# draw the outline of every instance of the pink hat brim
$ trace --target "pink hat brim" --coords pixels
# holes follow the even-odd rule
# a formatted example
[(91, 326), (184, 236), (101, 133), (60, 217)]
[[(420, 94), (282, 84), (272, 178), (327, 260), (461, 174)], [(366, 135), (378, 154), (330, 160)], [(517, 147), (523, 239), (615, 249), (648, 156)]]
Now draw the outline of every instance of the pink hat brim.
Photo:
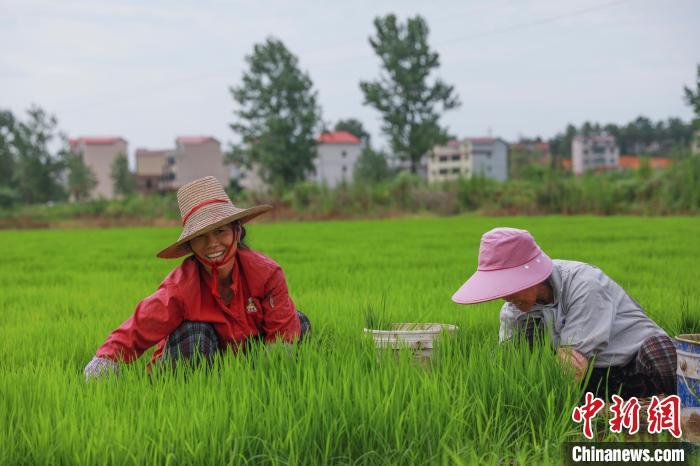
[(489, 301), (504, 297), (538, 284), (547, 279), (553, 270), (553, 261), (542, 251), (540, 254), (528, 262), (522, 265), (505, 269), (484, 271), (485, 270), (477, 270), (459, 289), (452, 297), (453, 302), (460, 304), (472, 304)]

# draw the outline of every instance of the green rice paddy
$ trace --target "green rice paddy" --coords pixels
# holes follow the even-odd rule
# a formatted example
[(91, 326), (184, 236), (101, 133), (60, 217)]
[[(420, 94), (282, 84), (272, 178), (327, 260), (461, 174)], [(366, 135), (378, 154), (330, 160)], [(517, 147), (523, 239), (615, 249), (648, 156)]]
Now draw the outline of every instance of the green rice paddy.
[[(102, 230), (1, 231), (0, 275), (0, 464), (16, 465), (61, 464), (524, 464), (561, 463), (561, 443), (582, 440), (581, 428), (569, 419), (581, 392), (568, 382), (551, 353), (541, 349), (532, 353), (498, 345), (499, 301), (469, 307), (453, 304), (449, 298), (475, 268), (480, 234), (495, 226), (527, 227), (550, 257), (585, 261), (599, 266), (624, 287), (671, 336), (681, 330), (682, 312), (699, 314), (700, 218), (578, 217), (512, 217), (488, 218), (465, 216), (451, 218), (311, 223), (256, 224), (248, 228), (250, 246), (274, 258), (284, 268), (294, 302), (312, 319), (313, 336), (291, 357), (283, 351), (255, 352), (242, 356), (227, 355), (210, 371), (179, 372), (151, 380), (144, 371), (150, 352), (130, 366), (122, 367), (120, 377), (86, 385), (81, 371), (108, 334), (130, 315), (139, 300), (151, 293), (178, 262), (156, 259), (155, 253), (179, 235), (176, 229), (131, 228)], [(366, 308), (384, 303), (394, 322), (448, 322), (461, 327), (455, 338), (442, 344), (432, 364), (426, 368), (414, 364), (406, 351), (398, 359), (378, 353), (362, 332)]]

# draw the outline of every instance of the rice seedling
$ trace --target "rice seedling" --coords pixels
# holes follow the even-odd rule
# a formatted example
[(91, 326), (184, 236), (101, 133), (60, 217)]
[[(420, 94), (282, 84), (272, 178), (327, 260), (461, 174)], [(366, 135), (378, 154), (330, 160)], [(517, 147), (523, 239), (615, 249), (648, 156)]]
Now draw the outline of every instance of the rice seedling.
[[(580, 426), (571, 423), (571, 411), (581, 397), (545, 343), (530, 349), (522, 342), (498, 345), (500, 301), (467, 307), (453, 304), (449, 297), (475, 267), (481, 233), (497, 225), (528, 228), (551, 257), (586, 261), (602, 268), (627, 290), (659, 324), (672, 334), (682, 320), (692, 321), (692, 304), (700, 301), (700, 292), (690, 271), (695, 270), (700, 249), (700, 222), (697, 218), (573, 217), (531, 217), (487, 218), (464, 216), (444, 219), (421, 218), (386, 221), (260, 224), (249, 227), (250, 244), (283, 265), (293, 300), (312, 320), (313, 336), (291, 354), (282, 348), (254, 347), (245, 354), (220, 353), (209, 368), (182, 368), (149, 376), (144, 369), (150, 350), (133, 364), (120, 367), (119, 377), (85, 385), (82, 369), (111, 330), (129, 317), (139, 300), (153, 291), (177, 262), (154, 259), (155, 251), (178, 235), (177, 229), (130, 228), (105, 230), (1, 231), (0, 293), (0, 418), (1, 464), (358, 464), (560, 464), (562, 443), (581, 439)], [(362, 330), (398, 322), (434, 322), (455, 324), (460, 328), (451, 338), (441, 337), (430, 365), (414, 365), (410, 351), (399, 351), (399, 357), (378, 351)], [(679, 303), (679, 296), (687, 298), (687, 313)], [(605, 439), (625, 439), (607, 432)]]

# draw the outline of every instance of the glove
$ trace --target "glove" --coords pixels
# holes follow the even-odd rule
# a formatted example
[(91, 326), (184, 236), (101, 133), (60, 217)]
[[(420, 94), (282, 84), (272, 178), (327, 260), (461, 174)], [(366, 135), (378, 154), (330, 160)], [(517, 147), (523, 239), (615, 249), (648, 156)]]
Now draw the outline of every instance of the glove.
[(109, 376), (112, 372), (116, 377), (118, 374), (118, 365), (112, 360), (95, 356), (84, 368), (84, 372), (87, 384), (91, 379), (96, 379)]

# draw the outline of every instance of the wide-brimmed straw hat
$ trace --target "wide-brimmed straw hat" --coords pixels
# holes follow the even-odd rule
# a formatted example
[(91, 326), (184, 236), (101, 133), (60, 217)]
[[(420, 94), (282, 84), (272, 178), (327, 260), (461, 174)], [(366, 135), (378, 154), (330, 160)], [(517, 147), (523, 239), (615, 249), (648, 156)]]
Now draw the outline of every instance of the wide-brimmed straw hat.
[(508, 228), (496, 228), (489, 231), (482, 236), (480, 247), (477, 271), (466, 281), (452, 297), (453, 301), (460, 304), (471, 304), (483, 302), (505, 297), (518, 292), (545, 281), (551, 274), (553, 267), (553, 262), (541, 249), (527, 230)]
[(176, 258), (184, 256), (190, 253), (187, 244), (190, 240), (200, 235), (237, 220), (244, 223), (272, 209), (271, 205), (261, 205), (245, 209), (236, 207), (225, 192), (220, 182), (215, 177), (209, 176), (191, 182), (180, 188), (177, 193), (177, 198), (183, 225), (183, 229), (178, 240), (158, 253), (156, 257), (165, 258)]

